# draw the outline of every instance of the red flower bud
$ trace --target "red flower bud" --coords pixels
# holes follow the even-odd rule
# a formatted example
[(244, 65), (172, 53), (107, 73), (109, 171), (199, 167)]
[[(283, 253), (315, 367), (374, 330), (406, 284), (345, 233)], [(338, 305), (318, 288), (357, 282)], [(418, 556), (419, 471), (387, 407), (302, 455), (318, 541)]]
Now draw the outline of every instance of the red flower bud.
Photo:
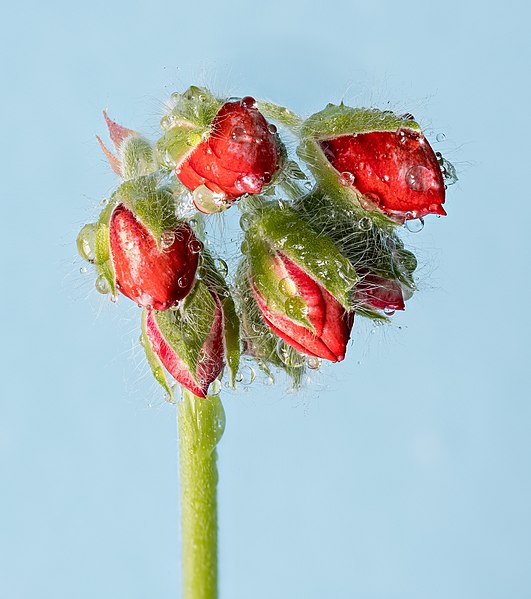
[(324, 139), (319, 142), (326, 156), (335, 169), (339, 172), (345, 185), (351, 185), (365, 196), (364, 208), (369, 209), (377, 208), (387, 214), (403, 220), (418, 218), (430, 213), (444, 215), (445, 188), (440, 166), (431, 147), (422, 133), (413, 129), (403, 127), (395, 131), (375, 131)]
[(386, 310), (391, 311), (404, 310), (405, 306), (402, 288), (400, 284), (397, 280), (391, 280), (371, 273), (366, 273), (356, 286), (355, 291), (355, 301), (370, 306), (379, 310)]
[[(277, 252), (272, 259), (271, 267), (278, 278), (279, 284), (292, 293), (292, 299), (286, 302), (287, 309), (281, 311), (271, 308), (251, 277), (253, 294), (264, 319), (272, 331), (293, 347), (302, 353), (336, 362), (343, 360), (355, 313), (346, 311), (337, 300), (302, 269), (281, 252)], [(304, 307), (304, 315), (312, 328), (307, 327), (290, 317), (290, 301), (296, 313), (299, 309), (297, 304), (301, 303)]]
[(119, 204), (113, 211), (110, 221), (109, 241), (117, 288), (125, 295), (140, 305), (158, 310), (165, 310), (175, 305), (188, 294), (193, 284), (201, 245), (188, 225), (183, 223), (171, 230), (165, 231), (159, 245), (149, 230), (123, 204)]
[(157, 322), (156, 315), (152, 310), (148, 312), (146, 320), (146, 330), (147, 338), (151, 347), (169, 373), (182, 385), (199, 397), (206, 397), (209, 385), (218, 377), (224, 367), (223, 320), (223, 314), (219, 298), (212, 293), (216, 305), (210, 331), (199, 352), (195, 375), (194, 377), (183, 359), (165, 337)]
[(192, 150), (177, 167), (176, 173), (183, 184), (193, 191), (202, 184), (213, 192), (222, 195), (225, 200), (233, 200), (247, 193), (254, 194), (260, 193), (264, 185), (270, 182), (274, 173), (278, 169), (279, 157), (275, 135), (269, 130), (267, 122), (255, 106), (253, 98), (245, 98), (240, 102), (228, 102), (223, 105), (212, 122), (210, 135)]

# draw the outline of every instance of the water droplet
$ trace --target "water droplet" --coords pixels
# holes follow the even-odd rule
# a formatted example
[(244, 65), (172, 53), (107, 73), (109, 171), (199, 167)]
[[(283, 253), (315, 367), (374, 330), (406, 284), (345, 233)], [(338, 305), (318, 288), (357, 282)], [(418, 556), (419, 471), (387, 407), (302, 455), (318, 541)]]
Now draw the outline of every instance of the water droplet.
[(220, 273), (224, 277), (228, 276), (229, 269), (226, 261), (220, 258), (218, 258), (216, 262), (217, 262), (217, 266)]
[(247, 254), (249, 250), (249, 245), (247, 240), (244, 240), (241, 244), (240, 248), (242, 253), (245, 254)]
[(77, 237), (77, 247), (80, 257), (85, 260), (92, 263), (96, 257), (95, 251), (96, 243), (96, 235), (97, 225), (94, 223), (90, 223), (83, 227)]
[(80, 274), (85, 275), (88, 273), (88, 268), (84, 266), (79, 269)]
[(299, 368), (303, 366), (306, 362), (306, 356), (300, 353), (284, 341), (285, 340), (280, 339), (277, 344), (276, 348), (276, 352), (279, 358), (285, 366), (292, 368)]
[(243, 231), (247, 231), (251, 225), (252, 224), (252, 220), (251, 215), (243, 213), (241, 217), (239, 223), (240, 221), (240, 226)]
[(167, 130), (172, 127), (172, 120), (170, 116), (166, 115), (162, 117), (160, 121), (160, 125), (162, 129)]
[(410, 120), (415, 121), (415, 117), (410, 113), (403, 113), (405, 114), (401, 115), (401, 118), (405, 120)]
[(191, 239), (188, 245), (190, 252), (195, 254), (201, 252), (203, 246), (202, 242), (197, 239)]
[(294, 281), (290, 277), (286, 277), (281, 279), (278, 286), (280, 291), (284, 294), (291, 297), (297, 295), (297, 287)]
[(186, 276), (182, 276), (181, 278), (180, 276), (177, 282), (180, 288), (184, 288), (187, 287), (188, 283), (188, 277)]
[(389, 307), (385, 307), (384, 310), (384, 314), (388, 316), (391, 316), (395, 314), (395, 310)]
[(193, 200), (194, 204), (198, 210), (204, 213), (209, 214), (215, 213), (223, 211), (226, 207), (223, 202), (222, 196), (213, 192), (204, 185), (200, 185), (193, 191)]
[(350, 172), (346, 171), (341, 173), (339, 180), (340, 184), (346, 187), (349, 187), (354, 185), (355, 179), (355, 175)]
[(444, 133), (440, 133), (436, 135), (436, 140), (437, 142), (441, 142), (445, 140), (446, 137)]
[(99, 202), (100, 206), (104, 207), (108, 205), (109, 201), (109, 200), (105, 198), (103, 199)]
[(287, 299), (284, 305), (285, 311), (287, 315), (291, 318), (296, 319), (301, 319), (305, 317), (308, 311), (308, 307), (305, 301), (300, 297), (292, 297)]
[(415, 233), (419, 232), (423, 229), (424, 225), (424, 219), (422, 218), (416, 218), (418, 219), (414, 219), (406, 220), (405, 225), (409, 232)]
[(321, 367), (322, 361), (323, 360), (319, 358), (314, 356), (308, 356), (307, 359), (307, 364), (308, 368), (313, 370), (317, 370)]
[(160, 245), (162, 250), (168, 250), (174, 243), (176, 239), (176, 235), (174, 231), (170, 230), (167, 230), (162, 233), (160, 241)]
[(249, 96), (245, 96), (240, 102), (241, 106), (247, 109), (250, 109), (255, 108), (256, 102), (256, 101), (253, 97)]
[(95, 284), (95, 287), (99, 294), (107, 294), (111, 292), (110, 286), (106, 278), (103, 274), (102, 274), (97, 277)]
[(258, 193), (262, 190), (263, 184), (263, 178), (253, 173), (242, 175), (237, 178), (234, 184), (235, 188), (242, 194), (249, 193), (253, 194)]
[(239, 370), (235, 378), (236, 382), (243, 385), (247, 386), (251, 384), (256, 379), (256, 374), (253, 368), (248, 365), (243, 365)]
[(268, 127), (269, 132), (272, 134), (276, 134), (277, 132), (277, 127), (273, 124), (269, 124)]
[(371, 218), (367, 216), (365, 216), (360, 219), (358, 223), (358, 228), (363, 231), (370, 231), (373, 225), (373, 222)]
[(246, 131), (243, 127), (239, 126), (237, 126), (232, 129), (231, 134), (231, 138), (234, 142), (239, 143), (246, 141), (248, 137)]
[(408, 170), (405, 177), (406, 183), (412, 190), (422, 192), (427, 190), (432, 186), (433, 176), (431, 172), (427, 167), (420, 165), (416, 165)]
[(216, 396), (218, 396), (221, 392), (222, 388), (222, 384), (220, 380), (221, 379), (215, 379), (210, 386), (209, 395)]
[(109, 298), (112, 303), (116, 304), (118, 301), (118, 296), (116, 295), (110, 295), (110, 297)]

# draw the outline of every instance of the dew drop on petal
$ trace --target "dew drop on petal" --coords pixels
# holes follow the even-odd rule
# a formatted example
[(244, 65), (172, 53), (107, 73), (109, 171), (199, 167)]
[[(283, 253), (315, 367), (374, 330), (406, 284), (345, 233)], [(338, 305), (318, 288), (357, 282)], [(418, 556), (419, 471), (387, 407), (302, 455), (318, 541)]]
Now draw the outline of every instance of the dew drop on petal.
[(416, 165), (408, 170), (405, 176), (406, 183), (412, 190), (422, 192), (427, 190), (432, 186), (433, 176), (431, 172), (427, 167), (420, 165)]
[(405, 225), (409, 232), (416, 233), (421, 231), (424, 227), (424, 219), (422, 218), (416, 218), (418, 219), (414, 219), (406, 220)]
[(191, 239), (188, 245), (190, 252), (196, 254), (200, 252), (203, 248), (203, 244), (197, 239)]
[(243, 127), (239, 126), (236, 126), (232, 129), (231, 134), (231, 138), (233, 142), (239, 143), (245, 141), (246, 141), (247, 137), (246, 131)]
[(101, 274), (97, 278), (95, 283), (95, 287), (97, 292), (104, 295), (110, 293), (111, 289), (109, 284), (105, 276)]
[(250, 96), (245, 96), (241, 101), (240, 103), (243, 108), (250, 109), (255, 108), (256, 102), (255, 98), (254, 98)]

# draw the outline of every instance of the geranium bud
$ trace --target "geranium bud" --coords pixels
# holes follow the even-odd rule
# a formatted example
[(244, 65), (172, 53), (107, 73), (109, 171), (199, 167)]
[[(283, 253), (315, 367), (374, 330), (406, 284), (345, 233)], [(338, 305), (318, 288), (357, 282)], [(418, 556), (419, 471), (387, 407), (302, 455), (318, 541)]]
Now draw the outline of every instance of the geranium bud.
[(389, 311), (404, 310), (405, 306), (404, 297), (402, 287), (399, 281), (385, 278), (371, 273), (366, 273), (355, 287), (355, 303), (360, 303), (379, 310)]
[(188, 225), (182, 222), (170, 230), (164, 232), (160, 240), (156, 239), (147, 227), (124, 204), (118, 204), (113, 210), (109, 224), (109, 242), (117, 289), (141, 306), (149, 307), (159, 310), (165, 310), (175, 305), (188, 294), (194, 282), (201, 245)]
[(269, 130), (267, 121), (252, 103), (245, 98), (241, 102), (236, 101), (224, 103), (213, 120), (208, 136), (183, 157), (176, 169), (177, 176), (188, 189), (193, 190), (203, 185), (219, 196), (226, 202), (237, 198), (245, 194), (259, 194), (264, 186), (270, 182), (279, 165), (279, 152), (275, 135)]
[(403, 127), (396, 131), (377, 131), (337, 137), (320, 141), (320, 145), (329, 161), (345, 180), (348, 172), (350, 184), (365, 196), (364, 207), (368, 209), (378, 209), (387, 214), (406, 220), (422, 217), (430, 213), (446, 215), (443, 205), (445, 198), (444, 181), (438, 161), (431, 147), (421, 132)]
[[(193, 331), (186, 323), (186, 311), (182, 317), (169, 311), (165, 313), (148, 310), (145, 319), (144, 332), (150, 347), (167, 371), (182, 385), (199, 397), (206, 397), (209, 386), (220, 374), (225, 364), (225, 353), (223, 335), (223, 312), (220, 300), (215, 294), (211, 294), (210, 299), (213, 303), (212, 310), (206, 310), (204, 315), (198, 315), (203, 321)], [(200, 334), (202, 327), (206, 327), (202, 336)]]
[(268, 324), (272, 331), (294, 348), (305, 354), (336, 362), (344, 359), (346, 348), (353, 322), (354, 313), (346, 310), (328, 291), (299, 266), (280, 251), (268, 258), (271, 275), (283, 293), (289, 297), (282, 305), (269, 302), (260, 289), (256, 279), (250, 275), (253, 294), (264, 320)]

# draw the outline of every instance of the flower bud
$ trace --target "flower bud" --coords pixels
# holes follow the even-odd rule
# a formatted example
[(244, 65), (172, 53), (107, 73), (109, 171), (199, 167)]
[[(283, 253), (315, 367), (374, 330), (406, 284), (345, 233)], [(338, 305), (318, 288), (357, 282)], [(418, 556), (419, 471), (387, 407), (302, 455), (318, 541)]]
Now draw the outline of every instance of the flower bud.
[(186, 316), (182, 317), (171, 311), (164, 312), (146, 311), (144, 330), (149, 347), (159, 359), (162, 364), (175, 380), (199, 397), (206, 397), (209, 385), (218, 377), (222, 370), (225, 363), (223, 341), (223, 314), (219, 298), (212, 293), (213, 310), (203, 316), (203, 325), (206, 325), (206, 337), (202, 338), (199, 331), (186, 330)]
[(430, 213), (444, 215), (445, 187), (440, 165), (434, 152), (415, 121), (409, 115), (397, 116), (390, 112), (371, 109), (355, 109), (344, 106), (329, 105), (326, 109), (309, 118), (303, 128), (303, 136), (307, 139), (303, 153), (317, 155), (317, 164), (312, 167), (318, 171), (317, 177), (331, 179), (325, 162), (334, 169), (336, 178), (343, 187), (353, 192), (355, 201), (365, 210), (381, 212), (398, 222), (422, 217)]
[(218, 110), (206, 129), (204, 125), (205, 116), (199, 109), (206, 104), (211, 109), (216, 105), (204, 89), (194, 92), (180, 98), (176, 106), (167, 117), (169, 128), (159, 145), (159, 150), (170, 155), (177, 164), (175, 171), (181, 182), (192, 191), (205, 188), (214, 194), (214, 199), (204, 202), (204, 193), (196, 202), (196, 207), (204, 213), (224, 209), (229, 202), (245, 194), (258, 194), (272, 179), (279, 166), (280, 156), (276, 137), (265, 119), (256, 107), (253, 98), (247, 97), (240, 101), (230, 101), (218, 106)]
[(163, 232), (159, 241), (125, 204), (118, 204), (114, 209), (110, 218), (109, 229), (110, 251), (117, 289), (141, 306), (151, 307), (157, 310), (165, 310), (176, 304), (188, 294), (194, 282), (201, 246), (188, 224), (181, 223)]
[(366, 273), (355, 287), (355, 303), (359, 303), (366, 306), (387, 312), (392, 312), (405, 309), (404, 296), (402, 286), (399, 281), (385, 278), (372, 273)]
[(343, 360), (353, 321), (350, 298), (352, 289), (358, 278), (350, 262), (343, 257), (330, 239), (311, 230), (291, 208), (268, 208), (248, 230), (246, 240), (248, 245), (249, 277), (254, 298), (264, 320), (274, 333), (300, 352), (335, 362)]

